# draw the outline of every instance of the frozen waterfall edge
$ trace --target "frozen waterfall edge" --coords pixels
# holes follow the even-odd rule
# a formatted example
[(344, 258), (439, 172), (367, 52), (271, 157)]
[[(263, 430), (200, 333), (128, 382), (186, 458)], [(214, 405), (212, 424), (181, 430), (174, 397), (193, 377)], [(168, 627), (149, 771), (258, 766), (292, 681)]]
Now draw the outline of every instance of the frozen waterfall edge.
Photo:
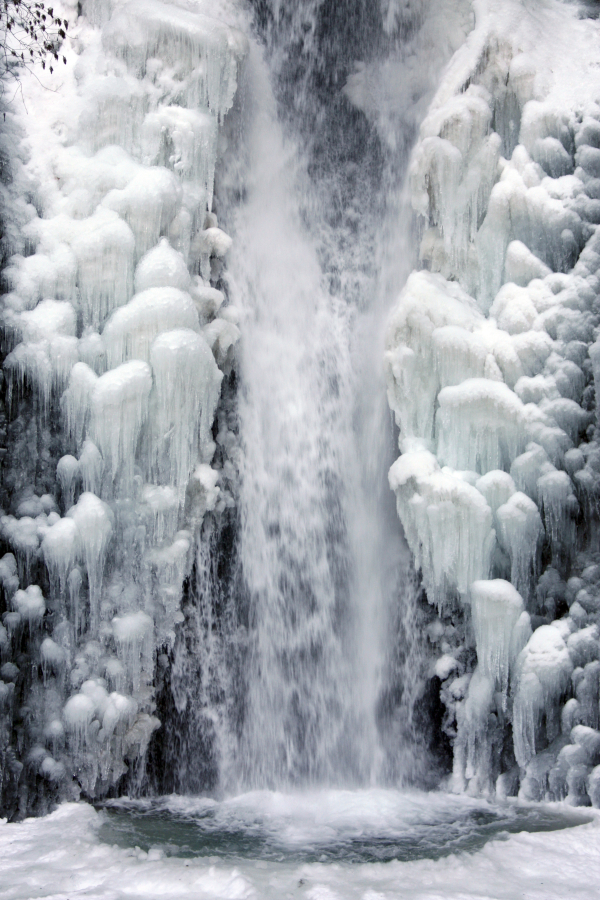
[(55, 13), (71, 21), (69, 35), (61, 47), (67, 63), (53, 74), (24, 70), (21, 75), (22, 93), (6, 108), (5, 152), (11, 166), (2, 197), (3, 240), (3, 457), (0, 579), (4, 612), (0, 631), (0, 806), (10, 817), (45, 811), (61, 798), (106, 796), (128, 777), (131, 791), (142, 776), (149, 741), (158, 727), (156, 697), (182, 614), (183, 590), (191, 572), (201, 569), (202, 532), (233, 507), (226, 401), (238, 328), (236, 311), (225, 299), (219, 275), (231, 242), (211, 212), (215, 169), (224, 117), (234, 101), (238, 71), (245, 53), (245, 38), (224, 6), (215, 20), (208, 7), (146, 3), (66, 3), (55, 4)]
[(412, 273), (388, 320), (385, 362), (389, 403), (399, 427), (401, 455), (388, 474), (399, 515), (430, 601), (440, 613), (428, 634), (439, 655), (435, 668), (446, 710), (444, 728), (454, 744), (453, 790), (480, 794), (562, 800), (578, 805), (600, 805), (599, 639), (600, 569), (597, 549), (599, 462), (597, 413), (600, 306), (600, 86), (593, 42), (598, 23), (576, 19), (576, 8), (548, 1), (533, 9), (511, 1), (501, 4), (476, 3), (477, 24), (464, 46), (455, 54), (422, 126), (409, 173), (413, 204), (421, 225), (420, 270)]

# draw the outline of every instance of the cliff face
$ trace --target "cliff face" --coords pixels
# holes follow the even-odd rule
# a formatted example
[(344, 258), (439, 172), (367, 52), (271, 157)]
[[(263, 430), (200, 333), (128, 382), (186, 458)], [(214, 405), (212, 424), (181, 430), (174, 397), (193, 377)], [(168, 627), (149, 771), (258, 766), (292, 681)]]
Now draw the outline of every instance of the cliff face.
[(599, 804), (599, 615), (597, 384), (598, 375), (600, 171), (600, 84), (597, 54), (597, 23), (578, 7), (557, 3), (526, 4), (506, 2), (475, 4), (476, 27), (452, 60), (420, 130), (410, 172), (411, 201), (421, 223), (420, 268), (411, 275), (388, 321), (386, 364), (389, 401), (399, 427), (402, 455), (389, 472), (401, 519), (429, 598), (440, 614), (430, 636), (440, 655), (436, 667), (447, 712), (444, 726), (454, 743), (454, 789), (515, 795), (528, 799), (565, 798), (576, 804)]
[(223, 380), (230, 377), (232, 347), (239, 333), (218, 284), (221, 262), (231, 243), (211, 211), (220, 128), (233, 99), (246, 43), (225, 6), (215, 13), (214, 4), (100, 3), (56, 7), (54, 12), (72, 21), (61, 49), (67, 63), (54, 72), (23, 69), (18, 94), (7, 108), (4, 142), (3, 241), (6, 260), (2, 306), (3, 346), (3, 443), (1, 543), (2, 621), (0, 628), (0, 787), (3, 807), (11, 814), (46, 810), (48, 802), (83, 791), (91, 798), (107, 794), (128, 774), (141, 773), (149, 738), (157, 727), (155, 693), (180, 621), (183, 583), (190, 572), (205, 515), (216, 518), (232, 503), (222, 467), (224, 453), (212, 440)]

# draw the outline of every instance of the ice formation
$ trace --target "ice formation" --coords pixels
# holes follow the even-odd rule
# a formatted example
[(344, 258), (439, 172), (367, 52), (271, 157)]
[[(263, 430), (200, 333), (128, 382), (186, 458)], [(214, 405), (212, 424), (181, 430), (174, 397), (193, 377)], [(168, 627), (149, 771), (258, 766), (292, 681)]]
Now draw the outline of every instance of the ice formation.
[[(336, 100), (360, 141), (373, 142), (373, 171), (353, 194), (362, 164), (352, 143), (339, 181), (329, 173), (299, 196), (328, 153), (305, 163), (278, 118), (262, 52), (235, 27), (251, 27), (240, 3), (199, 0), (64, 0), (54, 9), (71, 21), (60, 73), (22, 72), (23, 99), (34, 115), (8, 109), (10, 179), (2, 184), (3, 342), (0, 683), (0, 804), (19, 815), (82, 791), (91, 798), (142, 783), (147, 749), (160, 726), (158, 700), (178, 727), (169, 752), (192, 751), (206, 769), (202, 790), (237, 740), (249, 780), (293, 783), (339, 775), (337, 751), (357, 784), (373, 777), (401, 778), (394, 757), (426, 680), (445, 705), (443, 728), (454, 749), (453, 789), (600, 805), (600, 558), (597, 553), (600, 383), (600, 82), (597, 72), (597, 24), (578, 19), (576, 5), (544, 0), (535, 9), (520, 0), (370, 5), (387, 58), (344, 64), (349, 75)], [(401, 453), (388, 472), (410, 557), (376, 487), (386, 460), (385, 410), (368, 410), (373, 384), (364, 348), (378, 329), (363, 311), (389, 284), (406, 283), (388, 318), (384, 367)], [(312, 102), (311, 91), (322, 77), (315, 58), (296, 83), (286, 68), (315, 52), (322, 5), (272, 3), (273, 27), (289, 39), (270, 60), (299, 90), (290, 117), (325, 120), (334, 107)], [(409, 230), (399, 184), (374, 212), (364, 208), (374, 184), (396, 182), (419, 125), (407, 178), (419, 248), (419, 266), (398, 276)], [(250, 146), (234, 148), (223, 171), (224, 204), (241, 246), (223, 231), (213, 210), (216, 166), (234, 130)], [(396, 584), (415, 564), (430, 608), (411, 583)], [(241, 440), (231, 407), (239, 373)], [(234, 350), (242, 332), (246, 340), (239, 362)]]
[[(13, 147), (16, 223), (6, 230), (2, 321), (5, 337), (4, 379), (8, 390), (9, 438), (17, 456), (5, 460), (1, 538), (6, 552), (0, 563), (3, 597), (0, 637), (1, 689), (9, 701), (0, 714), (0, 804), (14, 811), (84, 791), (90, 798), (106, 792), (143, 761), (151, 736), (161, 723), (154, 714), (157, 652), (169, 652), (181, 614), (182, 588), (205, 515), (215, 509), (220, 473), (211, 467), (216, 444), (211, 437), (224, 374), (218, 368), (240, 334), (227, 316), (223, 293), (211, 281), (211, 260), (223, 260), (231, 243), (211, 211), (219, 137), (234, 96), (246, 40), (227, 21), (224, 7), (215, 19), (211, 4), (64, 2), (54, 12), (70, 20), (69, 35), (60, 49), (67, 62), (51, 79), (42, 69), (21, 73), (25, 108), (17, 102), (5, 117), (23, 131)], [(204, 502), (186, 502), (188, 483), (193, 498), (202, 487)], [(32, 711), (21, 724), (19, 708), (25, 702)], [(37, 438), (30, 428), (37, 414), (41, 431)], [(25, 184), (30, 203), (18, 201)], [(40, 776), (46, 786), (41, 793), (34, 786)]]
[(406, 535), (430, 599), (439, 608), (441, 636), (452, 622), (455, 640), (445, 639), (436, 671), (447, 710), (445, 727), (454, 744), (454, 788), (597, 805), (598, 675), (598, 479), (597, 398), (600, 390), (599, 313), (600, 82), (595, 72), (597, 27), (560, 3), (544, 3), (540, 15), (526, 4), (508, 1), (500, 5), (477, 4), (474, 31), (452, 60), (422, 125), (410, 168), (410, 197), (419, 222), (420, 268), (411, 274), (389, 317), (385, 361), (389, 402), (399, 428), (401, 456), (388, 473)]

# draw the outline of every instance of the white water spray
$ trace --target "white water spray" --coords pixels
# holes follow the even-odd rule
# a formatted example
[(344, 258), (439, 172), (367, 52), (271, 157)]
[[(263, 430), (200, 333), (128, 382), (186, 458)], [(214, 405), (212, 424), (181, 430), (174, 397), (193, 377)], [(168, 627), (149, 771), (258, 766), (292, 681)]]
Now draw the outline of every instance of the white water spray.
[[(243, 176), (246, 198), (229, 227), (235, 241), (228, 267), (232, 300), (242, 308), (239, 416), (243, 455), (240, 498), (242, 570), (250, 606), (248, 684), (239, 756), (243, 784), (276, 786), (306, 782), (367, 783), (382, 777), (383, 752), (377, 719), (390, 642), (391, 610), (415, 594), (402, 553), (402, 541), (384, 477), (391, 458), (391, 424), (386, 406), (380, 360), (381, 318), (375, 281), (364, 279), (358, 304), (348, 304), (338, 293), (328, 290), (319, 257), (319, 202), (303, 168), (297, 146), (281, 126), (262, 53), (253, 45), (247, 63), (247, 169)], [(316, 219), (302, 220), (302, 208), (311, 208)], [(355, 252), (370, 252), (356, 243)]]

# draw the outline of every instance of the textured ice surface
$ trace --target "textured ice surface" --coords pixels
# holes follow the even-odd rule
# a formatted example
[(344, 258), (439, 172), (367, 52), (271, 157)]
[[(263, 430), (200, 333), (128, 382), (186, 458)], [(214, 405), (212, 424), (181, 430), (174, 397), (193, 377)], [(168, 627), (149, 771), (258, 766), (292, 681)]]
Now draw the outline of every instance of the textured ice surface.
[[(232, 25), (236, 14), (233, 5), (146, 2), (73, 4), (68, 0), (53, 11), (71, 22), (61, 50), (67, 62), (51, 77), (43, 69), (22, 72), (22, 98), (7, 115), (22, 131), (11, 152), (20, 187), (32, 202), (15, 208), (21, 219), (12, 230), (1, 315), (8, 348), (3, 369), (11, 405), (9, 431), (16, 448), (7, 458), (7, 510), (1, 514), (2, 539), (12, 553), (3, 557), (2, 692), (18, 677), (22, 701), (31, 705), (30, 727), (15, 752), (12, 699), (0, 716), (0, 794), (14, 807), (18, 784), (42, 777), (44, 798), (103, 793), (143, 756), (156, 727), (154, 690), (156, 650), (172, 647), (175, 625), (182, 620), (181, 593), (204, 515), (215, 509), (219, 474), (210, 467), (215, 449), (212, 432), (223, 375), (219, 369), (239, 335), (231, 313), (214, 323), (225, 297), (211, 282), (211, 260), (222, 260), (232, 243), (210, 211), (220, 128), (233, 101), (246, 41)], [(204, 504), (186, 507), (187, 484), (195, 470), (194, 496), (202, 485)], [(25, 787), (20, 803), (32, 804)], [(31, 433), (37, 415), (41, 431)]]
[[(399, 514), (431, 602), (439, 606), (443, 628), (463, 621), (467, 635), (445, 643), (437, 670), (448, 711), (444, 729), (455, 743), (454, 784), (473, 792), (497, 790), (536, 799), (551, 797), (586, 804), (597, 800), (597, 775), (574, 747), (573, 724), (598, 729), (598, 663), (597, 488), (600, 459), (596, 434), (599, 375), (598, 320), (600, 87), (596, 66), (597, 21), (578, 19), (574, 6), (547, 2), (538, 11), (518, 2), (476, 5), (474, 30), (452, 59), (420, 129), (409, 172), (412, 203), (420, 222), (420, 271), (412, 272), (389, 317), (385, 360), (389, 402), (400, 431), (400, 459), (390, 468), (389, 483), (396, 493)], [(474, 642), (478, 662), (471, 677), (459, 661)]]
[(398, 499), (398, 510), (407, 538), (415, 556), (417, 566), (422, 568), (424, 581), (431, 599), (442, 606), (446, 595), (455, 591), (466, 596), (473, 581), (489, 576), (494, 536), (491, 511), (480, 493), (459, 475), (439, 466), (434, 456), (424, 449), (412, 448), (404, 453), (390, 470), (390, 485), (396, 492)]
[(493, 680), (495, 684), (503, 693), (507, 692), (510, 667), (514, 665), (516, 659), (514, 631), (523, 611), (523, 599), (511, 584), (498, 578), (487, 581), (478, 581), (473, 583), (471, 590), (472, 621), (476, 640), (477, 654), (482, 673)]

